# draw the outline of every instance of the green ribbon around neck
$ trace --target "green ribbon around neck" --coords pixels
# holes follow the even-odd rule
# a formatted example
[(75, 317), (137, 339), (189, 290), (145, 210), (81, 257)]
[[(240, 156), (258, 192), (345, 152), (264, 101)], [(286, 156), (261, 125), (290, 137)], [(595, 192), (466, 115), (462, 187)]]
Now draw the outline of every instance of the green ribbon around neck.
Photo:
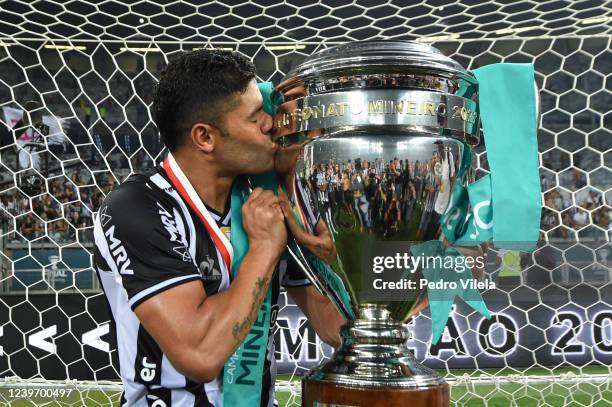
[[(223, 405), (234, 407), (243, 407), (259, 406), (261, 402), (263, 370), (267, 349), (270, 321), (270, 313), (272, 305), (272, 284), (270, 284), (255, 323), (239, 347), (224, 365), (223, 384)], [(236, 278), (242, 261), (249, 249), (248, 238), (242, 223), (242, 207), (250, 194), (248, 182), (244, 177), (240, 177), (233, 185), (231, 193), (231, 241), (234, 251), (234, 256), (231, 268), (231, 272), (234, 279)], [(272, 171), (268, 173), (249, 177), (253, 186), (271, 190), (276, 193), (278, 185), (276, 173)], [(274, 109), (271, 99), (272, 85), (268, 82), (258, 85), (264, 99), (264, 111), (273, 115)], [(275, 273), (274, 278), (278, 278)]]
[[(239, 347), (225, 364), (223, 379), (223, 406), (259, 406), (261, 401), (263, 368), (266, 354), (270, 324), (270, 313), (272, 305), (272, 289), (270, 284), (267, 290), (266, 295), (254, 324), (244, 340)], [(238, 179), (233, 186), (231, 194), (231, 241), (234, 251), (234, 256), (231, 268), (231, 272), (234, 279), (236, 279), (241, 263), (249, 249), (248, 237), (243, 227), (242, 220), (242, 206), (248, 197), (249, 193), (248, 185), (245, 179)], [(260, 184), (253, 183), (257, 186), (264, 186)]]

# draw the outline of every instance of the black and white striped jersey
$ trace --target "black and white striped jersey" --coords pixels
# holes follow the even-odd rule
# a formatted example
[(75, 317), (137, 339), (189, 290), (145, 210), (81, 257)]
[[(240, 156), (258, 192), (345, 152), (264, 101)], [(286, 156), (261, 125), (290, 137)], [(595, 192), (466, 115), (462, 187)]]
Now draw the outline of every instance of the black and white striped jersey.
[[(222, 376), (209, 383), (197, 383), (179, 373), (140, 323), (133, 310), (142, 302), (165, 290), (190, 281), (201, 281), (208, 296), (229, 288), (231, 275), (211, 237), (197, 216), (186, 204), (171, 184), (163, 168), (157, 167), (147, 173), (134, 175), (107, 196), (94, 222), (95, 240), (94, 263), (111, 311), (116, 332), (121, 377), (124, 385), (121, 406), (222, 406)], [(280, 261), (277, 276), (271, 283), (273, 289), (271, 326), (262, 383), (262, 406), (274, 406), (274, 383), (276, 374), (274, 337), (272, 333), (278, 308), (277, 302), (281, 285), (294, 286), (307, 285), (311, 283), (292, 262)], [(230, 216), (229, 204), (224, 214), (207, 208), (221, 229), (229, 236)]]

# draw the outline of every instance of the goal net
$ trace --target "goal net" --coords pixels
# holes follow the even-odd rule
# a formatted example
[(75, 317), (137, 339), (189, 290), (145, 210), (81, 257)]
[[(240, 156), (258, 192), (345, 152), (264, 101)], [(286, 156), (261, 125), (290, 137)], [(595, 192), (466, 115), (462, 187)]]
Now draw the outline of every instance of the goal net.
[[(456, 406), (518, 406), (612, 405), (612, 248), (610, 244), (612, 203), (611, 22), (610, 4), (602, 1), (483, 1), (479, 0), (411, 2), (368, 0), (322, 2), (251, 0), (227, 2), (105, 1), (98, 4), (78, 0), (70, 1), (0, 1), (0, 341), (0, 405), (20, 400), (25, 405), (117, 405), (120, 388), (116, 347), (104, 298), (91, 265), (92, 219), (105, 196), (131, 174), (156, 164), (164, 155), (163, 147), (149, 110), (157, 77), (168, 61), (182, 51), (209, 47), (235, 50), (253, 59), (260, 80), (278, 83), (289, 70), (313, 52), (335, 44), (364, 39), (402, 39), (428, 42), (470, 70), (496, 62), (534, 63), (541, 106), (538, 140), (543, 209), (539, 247), (533, 254), (490, 249), (486, 273), (498, 286), (482, 293), (494, 317), (488, 321), (458, 300), (439, 344), (431, 345), (431, 323), (427, 309), (412, 321), (409, 346), (419, 361), (437, 370), (451, 385), (451, 401)], [(300, 405), (300, 377), (332, 351), (319, 340), (298, 309), (283, 292), (276, 333), (278, 369), (277, 398), (282, 405)], [(489, 172), (483, 145), (476, 149), (479, 173)]]

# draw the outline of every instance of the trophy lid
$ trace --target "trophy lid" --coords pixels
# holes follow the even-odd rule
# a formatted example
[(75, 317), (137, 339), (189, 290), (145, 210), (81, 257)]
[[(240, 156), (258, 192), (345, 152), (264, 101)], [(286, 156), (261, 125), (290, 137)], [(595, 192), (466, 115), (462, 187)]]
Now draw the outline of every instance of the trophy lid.
[(474, 76), (460, 65), (430, 45), (413, 41), (375, 40), (348, 43), (331, 47), (314, 53), (294, 68), (276, 88), (274, 97), (279, 101), (274, 119), (275, 133), (278, 138), (295, 134), (295, 138), (283, 138), (282, 142), (298, 142), (305, 136), (312, 137), (333, 134), (337, 135), (350, 129), (357, 131), (370, 127), (386, 126), (390, 128), (418, 131), (428, 131), (437, 135), (441, 132), (474, 145), (479, 141), (478, 84)]
[(347, 43), (324, 49), (313, 54), (291, 70), (285, 77), (279, 86), (280, 91), (292, 86), (295, 81), (305, 81), (318, 80), (333, 77), (373, 73), (378, 75), (391, 74), (404, 74), (417, 73), (456, 79), (462, 79), (474, 84), (476, 80), (469, 72), (458, 63), (440, 52), (439, 50), (428, 44), (411, 41), (387, 40), (374, 40)]

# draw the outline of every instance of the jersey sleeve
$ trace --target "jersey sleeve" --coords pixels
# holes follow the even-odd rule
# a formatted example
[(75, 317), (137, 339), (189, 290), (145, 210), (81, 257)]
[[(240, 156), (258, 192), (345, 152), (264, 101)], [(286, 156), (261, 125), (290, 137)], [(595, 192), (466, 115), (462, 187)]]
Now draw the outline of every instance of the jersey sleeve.
[(199, 271), (192, 258), (186, 236), (184, 223), (178, 210), (144, 185), (140, 187), (127, 187), (114, 191), (102, 205), (94, 223), (94, 229), (96, 249), (94, 262), (100, 270), (114, 272), (115, 279), (119, 279), (127, 294), (130, 306), (133, 310), (145, 300), (168, 289), (187, 282), (201, 279)]
[(281, 284), (285, 287), (293, 287), (308, 286), (312, 284), (310, 280), (304, 273), (298, 264), (289, 256), (289, 258), (285, 260), (281, 260), (279, 266), (281, 269), (281, 277), (282, 275)]

